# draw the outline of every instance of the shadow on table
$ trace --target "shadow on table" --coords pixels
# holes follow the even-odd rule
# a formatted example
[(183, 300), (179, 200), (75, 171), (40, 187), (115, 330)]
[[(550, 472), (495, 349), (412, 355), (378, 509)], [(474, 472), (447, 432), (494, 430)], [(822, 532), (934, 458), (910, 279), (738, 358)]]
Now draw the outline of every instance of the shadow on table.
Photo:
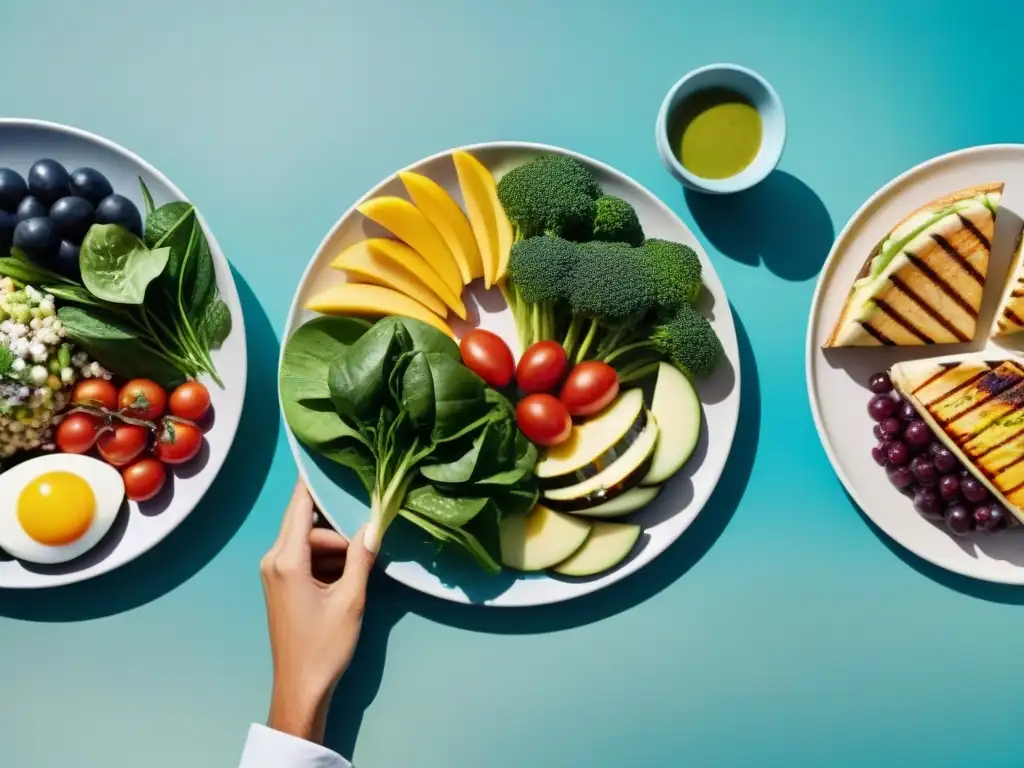
[(789, 281), (804, 281), (817, 274), (825, 260), (834, 240), (834, 228), (826, 207), (813, 190), (796, 177), (776, 169), (764, 180), (753, 188), (731, 195), (711, 195), (683, 188), (685, 199), (702, 233), (717, 250), (736, 261), (753, 266), (763, 263), (776, 276)]
[[(851, 496), (843, 489), (850, 504), (858, 513), (878, 539), (896, 556), (906, 564), (924, 576), (947, 588), (971, 597), (997, 603), (1016, 605), (1024, 605), (1024, 587), (1012, 585), (992, 583), (964, 576), (948, 571), (925, 560), (895, 542), (870, 519)], [(916, 514), (909, 508), (907, 513)]]
[(250, 287), (237, 271), (233, 272), (244, 315), (247, 340), (247, 386), (242, 416), (236, 438), (219, 475), (199, 505), (180, 526), (149, 552), (128, 564), (90, 580), (57, 588), (37, 590), (0, 590), (0, 616), (43, 622), (75, 621), (99, 618), (123, 612), (152, 601), (187, 581), (219, 553), (243, 523), (256, 501), (269, 472), (280, 426), (280, 419), (266, 417), (277, 412), (276, 369), (278, 341), (271, 324)]

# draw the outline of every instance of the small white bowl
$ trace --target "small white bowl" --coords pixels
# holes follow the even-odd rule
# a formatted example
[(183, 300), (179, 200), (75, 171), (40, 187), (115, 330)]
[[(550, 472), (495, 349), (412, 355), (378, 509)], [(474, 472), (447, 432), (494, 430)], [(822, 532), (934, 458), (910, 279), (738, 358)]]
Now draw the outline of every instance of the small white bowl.
[[(750, 188), (764, 179), (778, 165), (786, 140), (786, 121), (781, 99), (769, 83), (757, 73), (740, 65), (722, 63), (704, 66), (688, 73), (671, 88), (663, 101), (656, 124), (656, 141), (659, 155), (670, 172), (682, 183), (693, 190), (715, 194), (729, 194)], [(722, 88), (731, 90), (748, 99), (759, 112), (762, 123), (762, 139), (760, 148), (754, 160), (738, 174), (724, 179), (708, 179), (695, 175), (683, 167), (670, 144), (670, 121), (677, 107), (694, 94), (710, 88)]]

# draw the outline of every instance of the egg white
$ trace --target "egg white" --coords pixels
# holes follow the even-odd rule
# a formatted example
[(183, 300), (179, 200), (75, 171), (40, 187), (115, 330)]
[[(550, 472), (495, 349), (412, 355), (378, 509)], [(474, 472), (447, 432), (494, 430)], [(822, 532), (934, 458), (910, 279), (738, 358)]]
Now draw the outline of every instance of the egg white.
[[(97, 459), (88, 456), (63, 453), (55, 453), (34, 458), (13, 467), (0, 474), (0, 548), (16, 559), (39, 564), (56, 564), (73, 560), (96, 546), (110, 529), (119, 511), (124, 498), (124, 483), (117, 469)], [(54, 546), (43, 544), (31, 538), (20, 525), (17, 515), (18, 500), (23, 489), (40, 475), (58, 471), (66, 471), (77, 475), (89, 485), (95, 497), (96, 507), (91, 525), (79, 539), (66, 545)]]

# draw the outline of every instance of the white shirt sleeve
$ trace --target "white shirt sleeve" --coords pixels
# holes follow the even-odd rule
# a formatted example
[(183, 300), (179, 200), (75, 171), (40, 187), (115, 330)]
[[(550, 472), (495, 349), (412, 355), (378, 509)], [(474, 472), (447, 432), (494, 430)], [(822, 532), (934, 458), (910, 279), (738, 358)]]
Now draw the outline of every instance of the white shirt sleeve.
[(259, 724), (253, 724), (250, 728), (240, 763), (239, 768), (353, 768), (349, 762), (336, 753), (322, 746), (270, 728)]

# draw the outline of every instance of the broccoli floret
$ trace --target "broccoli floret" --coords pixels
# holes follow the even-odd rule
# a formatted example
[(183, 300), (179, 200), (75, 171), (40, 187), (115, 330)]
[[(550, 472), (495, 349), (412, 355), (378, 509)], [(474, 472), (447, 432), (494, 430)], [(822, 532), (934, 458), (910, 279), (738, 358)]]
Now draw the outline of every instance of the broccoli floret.
[(508, 276), (514, 291), (513, 309), (521, 342), (524, 349), (533, 342), (554, 337), (555, 332), (557, 304), (563, 297), (572, 269), (576, 253), (574, 245), (561, 238), (542, 235), (518, 241), (512, 247), (509, 259)]
[(593, 239), (600, 241), (627, 243), (634, 246), (639, 246), (643, 243), (644, 235), (637, 213), (629, 203), (617, 197), (605, 195), (596, 200), (596, 210), (593, 228)]
[(596, 211), (596, 200), (601, 194), (600, 188), (590, 171), (578, 161), (562, 155), (541, 155), (512, 170), (501, 179), (497, 186), (498, 197), (516, 232), (516, 238), (521, 239), (543, 234), (555, 235), (574, 240), (588, 239), (592, 230)]
[(660, 309), (669, 312), (673, 312), (696, 301), (702, 286), (702, 269), (699, 257), (693, 249), (683, 244), (657, 239), (649, 239), (644, 242), (642, 249), (653, 271), (657, 292), (656, 301)]
[(706, 376), (714, 370), (723, 352), (721, 342), (708, 320), (689, 304), (682, 306), (667, 320), (654, 327), (648, 338), (619, 347), (603, 357), (604, 361), (610, 363), (625, 357), (629, 360), (620, 370), (620, 384), (640, 378), (650, 372), (660, 359), (666, 359), (691, 379)]

